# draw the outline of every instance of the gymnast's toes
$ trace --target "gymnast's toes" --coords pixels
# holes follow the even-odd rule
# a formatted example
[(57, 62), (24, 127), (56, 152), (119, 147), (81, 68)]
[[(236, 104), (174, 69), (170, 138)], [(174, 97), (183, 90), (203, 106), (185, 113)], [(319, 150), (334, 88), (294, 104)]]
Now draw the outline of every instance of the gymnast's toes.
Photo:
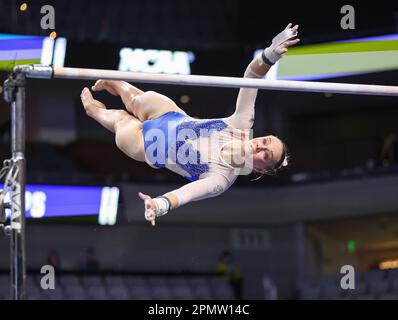
[(81, 99), (83, 103), (83, 104), (87, 104), (93, 101), (94, 100), (90, 91), (86, 86), (82, 91), (81, 94)]
[(118, 94), (116, 88), (115, 88), (120, 81), (110, 80), (104, 80), (100, 79), (99, 81), (98, 79), (92, 88), (93, 91), (100, 91), (105, 90), (109, 92), (111, 94), (115, 96), (119, 95)]
[(102, 80), (100, 79), (99, 81), (98, 79), (94, 85), (91, 89), (94, 91), (101, 91), (105, 89), (106, 89), (107, 85), (107, 80)]
[(81, 96), (81, 100), (84, 107), (87, 112), (88, 110), (93, 103), (94, 100), (88, 88), (84, 88), (82, 91)]
[(84, 88), (81, 94), (81, 97), (82, 103), (87, 114), (89, 115), (95, 112), (95, 108), (107, 109), (106, 108), (106, 106), (102, 103), (99, 101), (94, 99), (89, 89), (88, 88)]

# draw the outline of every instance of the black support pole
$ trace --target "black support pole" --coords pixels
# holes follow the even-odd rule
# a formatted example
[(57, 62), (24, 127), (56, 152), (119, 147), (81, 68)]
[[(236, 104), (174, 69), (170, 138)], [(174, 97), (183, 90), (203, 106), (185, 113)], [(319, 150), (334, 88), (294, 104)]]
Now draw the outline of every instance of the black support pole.
[(11, 103), (11, 132), (12, 176), (10, 190), (10, 205), (11, 209), (10, 226), (10, 253), (11, 287), (11, 299), (16, 300), (20, 300), (25, 299), (26, 266), (25, 257), (25, 194), (26, 174), (25, 151), (25, 98), (26, 70), (17, 67), (6, 82), (4, 86), (5, 88), (5, 97), (7, 102)]

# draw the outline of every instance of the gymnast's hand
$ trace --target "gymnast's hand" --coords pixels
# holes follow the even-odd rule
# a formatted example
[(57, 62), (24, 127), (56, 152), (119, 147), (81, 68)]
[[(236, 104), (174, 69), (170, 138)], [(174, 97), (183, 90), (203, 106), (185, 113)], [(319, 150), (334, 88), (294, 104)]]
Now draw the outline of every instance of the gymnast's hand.
[(299, 25), (294, 25), (296, 26), (291, 27), (292, 25), (290, 22), (285, 29), (284, 32), (286, 29), (289, 33), (289, 37), (290, 36), (289, 40), (282, 42), (279, 46), (275, 48), (275, 52), (281, 55), (282, 55), (287, 52), (289, 47), (294, 45), (298, 43), (301, 40), (297, 38)]
[(301, 40), (297, 38), (299, 25), (296, 25), (292, 27), (292, 23), (289, 23), (283, 31), (273, 38), (271, 45), (264, 50), (264, 55), (267, 60), (272, 64), (276, 63), (288, 50), (289, 47), (295, 45)]
[(144, 200), (145, 208), (145, 219), (150, 222), (151, 222), (152, 226), (155, 226), (156, 213), (157, 207), (155, 201), (148, 195), (142, 194), (144, 193), (139, 192), (138, 194), (141, 199)]

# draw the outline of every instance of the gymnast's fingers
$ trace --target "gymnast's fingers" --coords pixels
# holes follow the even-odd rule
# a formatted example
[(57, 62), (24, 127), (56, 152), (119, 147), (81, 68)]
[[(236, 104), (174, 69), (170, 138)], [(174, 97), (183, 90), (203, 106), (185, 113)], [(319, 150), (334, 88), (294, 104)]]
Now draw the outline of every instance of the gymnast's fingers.
[(284, 49), (281, 49), (280, 53), (283, 54), (287, 52), (289, 50), (286, 48), (282, 48)]
[(139, 197), (143, 200), (147, 200), (145, 199), (151, 198), (149, 196), (144, 194), (140, 192), (138, 193)]
[(146, 220), (150, 222), (153, 225), (151, 226), (155, 226), (155, 222), (156, 216), (153, 209), (147, 209), (145, 215)]
[(297, 38), (297, 39), (286, 41), (284, 44), (285, 47), (287, 48), (296, 44), (301, 40)]

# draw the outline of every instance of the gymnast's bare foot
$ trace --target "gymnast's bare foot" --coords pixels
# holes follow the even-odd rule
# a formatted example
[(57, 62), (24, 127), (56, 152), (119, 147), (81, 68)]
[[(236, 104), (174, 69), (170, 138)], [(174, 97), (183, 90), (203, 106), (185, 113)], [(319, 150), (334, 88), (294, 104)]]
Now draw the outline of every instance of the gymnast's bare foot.
[(100, 91), (105, 90), (109, 92), (111, 94), (115, 96), (117, 96), (119, 95), (116, 88), (121, 85), (122, 81), (110, 80), (103, 80), (99, 79), (101, 80), (97, 80), (94, 86), (91, 87), (92, 91)]
[(81, 96), (82, 103), (88, 115), (92, 114), (95, 110), (96, 108), (105, 109), (106, 109), (106, 106), (102, 103), (99, 101), (94, 99), (90, 91), (86, 86), (82, 91)]

